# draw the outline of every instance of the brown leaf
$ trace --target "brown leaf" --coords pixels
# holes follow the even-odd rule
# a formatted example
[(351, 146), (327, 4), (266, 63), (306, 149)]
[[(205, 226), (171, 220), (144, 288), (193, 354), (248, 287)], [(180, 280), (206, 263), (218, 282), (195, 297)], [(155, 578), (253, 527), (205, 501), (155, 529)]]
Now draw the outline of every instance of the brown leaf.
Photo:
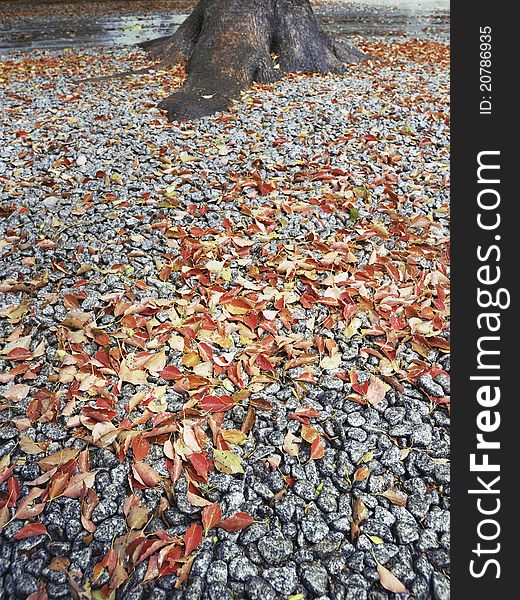
[(312, 426), (303, 422), (301, 429), (301, 433), (300, 434), (303, 439), (309, 443), (313, 444), (312, 443), (315, 439), (320, 437), (319, 432)]
[(89, 489), (86, 496), (83, 500), (82, 505), (81, 518), (81, 522), (86, 531), (90, 533), (94, 533), (97, 527), (91, 520), (91, 517), (94, 509), (99, 503), (99, 498), (96, 493), (94, 489)]
[(34, 455), (39, 454), (45, 451), (47, 444), (44, 442), (37, 443), (27, 436), (23, 435), (20, 435), (19, 444), (21, 449), (25, 454)]
[(129, 513), (127, 517), (127, 523), (130, 529), (138, 530), (143, 528), (148, 521), (149, 517), (147, 509), (141, 506), (136, 506), (131, 508)]
[(387, 590), (394, 593), (407, 593), (407, 589), (387, 568), (382, 565), (378, 563), (377, 566), (377, 570), (380, 578), (380, 582), (383, 587)]
[(351, 542), (353, 543), (358, 539), (360, 532), (360, 530), (359, 525), (355, 522), (354, 521), (351, 525)]
[(385, 490), (381, 495), (388, 499), (393, 504), (405, 507), (407, 503), (407, 496), (405, 493), (395, 489)]
[(353, 505), (353, 518), (354, 522), (358, 525), (368, 518), (369, 514), (368, 510), (362, 499), (359, 497), (354, 500)]
[(256, 419), (256, 412), (253, 406), (251, 404), (248, 408), (247, 412), (241, 427), (241, 431), (247, 434), (253, 427), (255, 423)]
[(194, 556), (188, 559), (184, 564), (177, 572), (178, 577), (174, 587), (177, 589), (180, 588), (187, 579), (191, 570), (192, 565), (195, 558)]
[(255, 399), (251, 399), (250, 401), (250, 405), (259, 410), (273, 410), (273, 405), (267, 400), (263, 398), (257, 398)]
[(1, 508), (0, 509), (0, 532), (9, 520), (9, 515), (10, 515), (9, 511), (9, 507), (7, 503)]

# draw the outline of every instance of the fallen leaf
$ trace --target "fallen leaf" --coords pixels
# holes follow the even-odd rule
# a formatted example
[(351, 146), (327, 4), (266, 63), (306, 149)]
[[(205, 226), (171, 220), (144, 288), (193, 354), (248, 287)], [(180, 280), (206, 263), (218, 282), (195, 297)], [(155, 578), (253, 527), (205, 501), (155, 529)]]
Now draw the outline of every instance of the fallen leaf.
[(2, 394), (3, 398), (4, 398), (10, 402), (18, 402), (26, 398), (30, 390), (30, 386), (25, 384), (14, 384), (7, 388)]
[(153, 488), (159, 482), (161, 478), (159, 474), (151, 466), (146, 463), (142, 461), (138, 461), (132, 466), (132, 470), (134, 478), (146, 488)]
[(203, 531), (201, 526), (195, 522), (188, 528), (183, 537), (184, 542), (185, 546), (185, 556), (189, 555), (200, 543), (202, 540), (202, 535)]
[(244, 473), (244, 471), (241, 462), (240, 457), (230, 451), (214, 450), (214, 458), (215, 466), (221, 473), (231, 474)]
[(209, 395), (204, 397), (202, 401), (198, 402), (201, 409), (207, 412), (221, 412), (226, 411), (232, 408), (237, 403), (234, 399), (227, 395), (219, 396)]
[(283, 445), (283, 449), (287, 455), (292, 456), (298, 456), (301, 440), (291, 432), (288, 432), (284, 439)]
[(206, 507), (202, 511), (202, 522), (206, 533), (213, 527), (215, 527), (221, 521), (222, 517), (222, 511), (219, 503), (216, 502)]
[(246, 440), (247, 436), (244, 432), (234, 429), (224, 429), (221, 433), (223, 439), (231, 444), (239, 445), (243, 444)]
[(367, 479), (370, 474), (370, 470), (367, 466), (363, 466), (358, 468), (354, 474), (354, 481), (362, 481), (366, 479)]
[(382, 565), (378, 563), (377, 566), (377, 571), (379, 575), (381, 585), (387, 590), (394, 593), (407, 593), (407, 589), (387, 568)]
[(319, 436), (313, 440), (311, 445), (310, 458), (312, 460), (318, 460), (324, 456), (325, 448)]
[(369, 539), (375, 544), (377, 545), (385, 543), (384, 542), (384, 540), (379, 537), (374, 535), (372, 536), (368, 535)]
[(220, 523), (218, 526), (229, 532), (239, 531), (249, 526), (254, 523), (254, 519), (248, 513), (242, 512), (238, 512)]
[(373, 406), (377, 406), (384, 398), (387, 392), (390, 388), (390, 386), (372, 374), (370, 377), (370, 382), (366, 393), (366, 397), (369, 403)]
[(46, 534), (47, 530), (43, 524), (37, 523), (31, 523), (26, 525), (16, 532), (13, 539), (19, 540), (34, 536)]
[(32, 455), (36, 455), (41, 453), (45, 451), (47, 444), (45, 443), (37, 443), (27, 436), (24, 435), (20, 435), (19, 444), (22, 451), (26, 454)]
[(336, 352), (329, 356), (325, 356), (321, 359), (319, 364), (322, 369), (327, 370), (333, 370), (338, 369), (341, 363), (342, 358), (340, 352)]
[(397, 505), (405, 507), (407, 503), (407, 495), (403, 492), (393, 489), (384, 491), (381, 495), (388, 499), (391, 503)]

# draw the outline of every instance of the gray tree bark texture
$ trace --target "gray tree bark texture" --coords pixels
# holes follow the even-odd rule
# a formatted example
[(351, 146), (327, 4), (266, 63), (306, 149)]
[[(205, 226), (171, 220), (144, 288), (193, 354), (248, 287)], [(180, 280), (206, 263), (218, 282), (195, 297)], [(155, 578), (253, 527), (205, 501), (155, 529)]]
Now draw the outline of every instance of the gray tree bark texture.
[(186, 61), (186, 80), (179, 90), (162, 101), (159, 106), (166, 110), (170, 121), (193, 120), (225, 110), (240, 93), (254, 82), (271, 83), (285, 72), (344, 73), (347, 64), (360, 62), (368, 57), (355, 48), (343, 45), (329, 37), (321, 28), (308, 0), (199, 0), (198, 5), (173, 35), (139, 44), (154, 57), (161, 60), (161, 67), (167, 67)]

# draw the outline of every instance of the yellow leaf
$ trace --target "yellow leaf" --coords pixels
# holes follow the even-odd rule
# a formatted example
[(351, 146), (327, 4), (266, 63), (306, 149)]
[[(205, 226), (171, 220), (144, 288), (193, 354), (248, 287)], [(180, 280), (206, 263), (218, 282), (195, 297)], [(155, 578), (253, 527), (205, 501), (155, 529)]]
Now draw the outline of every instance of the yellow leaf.
[(373, 451), (369, 451), (363, 455), (360, 462), (365, 463), (367, 463), (374, 459), (374, 455)]
[(241, 431), (234, 429), (226, 429), (221, 431), (221, 434), (224, 440), (232, 444), (236, 444), (240, 445), (244, 443), (247, 439), (247, 435)]
[(216, 469), (222, 473), (231, 474), (244, 473), (244, 471), (241, 462), (240, 457), (230, 451), (214, 450), (214, 460)]
[(375, 536), (368, 536), (373, 543), (379, 545), (377, 544), (382, 544), (385, 542), (380, 537), (373, 535)]

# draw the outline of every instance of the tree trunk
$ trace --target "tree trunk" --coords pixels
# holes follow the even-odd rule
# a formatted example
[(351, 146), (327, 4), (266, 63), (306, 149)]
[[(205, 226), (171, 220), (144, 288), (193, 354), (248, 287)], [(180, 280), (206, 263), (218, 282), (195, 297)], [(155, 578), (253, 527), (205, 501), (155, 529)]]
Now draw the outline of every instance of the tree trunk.
[(161, 102), (159, 106), (167, 111), (170, 120), (196, 119), (226, 109), (234, 98), (254, 81), (266, 83), (275, 82), (279, 73), (296, 72), (343, 73), (346, 63), (359, 62), (367, 57), (356, 49), (342, 45), (328, 37), (319, 25), (308, 0), (200, 0), (196, 8), (173, 35), (140, 44), (156, 58), (162, 59), (162, 66), (170, 66), (186, 60), (186, 81), (178, 91)]

